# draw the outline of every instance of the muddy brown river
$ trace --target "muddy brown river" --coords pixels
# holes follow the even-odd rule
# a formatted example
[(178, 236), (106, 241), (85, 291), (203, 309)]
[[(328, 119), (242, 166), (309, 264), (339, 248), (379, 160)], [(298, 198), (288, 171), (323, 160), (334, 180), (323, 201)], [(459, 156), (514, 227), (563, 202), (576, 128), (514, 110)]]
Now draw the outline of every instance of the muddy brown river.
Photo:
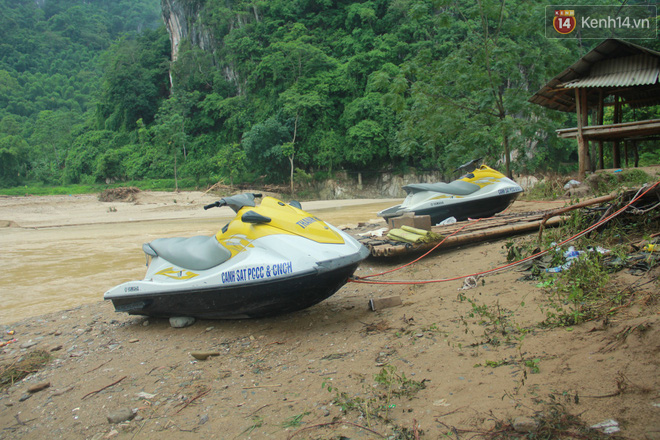
[[(0, 325), (58, 310), (64, 310), (82, 304), (101, 300), (104, 292), (115, 285), (134, 279), (142, 279), (146, 270), (145, 257), (141, 249), (141, 244), (159, 237), (213, 235), (234, 216), (228, 207), (206, 212), (198, 206), (175, 206), (162, 202), (139, 206), (101, 204), (88, 197), (55, 198), (40, 198), (39, 203), (27, 204), (21, 199), (18, 204), (9, 203), (9, 198), (0, 199), (0, 298)], [(352, 201), (303, 202), (303, 209), (336, 226), (377, 218), (378, 211), (391, 205), (398, 200), (372, 201)], [(130, 211), (123, 216), (110, 214), (115, 205), (119, 212)], [(186, 218), (168, 218), (179, 215)]]

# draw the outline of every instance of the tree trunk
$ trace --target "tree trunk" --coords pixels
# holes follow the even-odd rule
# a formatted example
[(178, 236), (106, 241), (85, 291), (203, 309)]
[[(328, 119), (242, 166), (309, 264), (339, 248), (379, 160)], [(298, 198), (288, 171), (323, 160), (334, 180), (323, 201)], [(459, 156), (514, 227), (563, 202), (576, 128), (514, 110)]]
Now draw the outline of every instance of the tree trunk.
[(292, 154), (288, 157), (290, 162), (290, 185), (291, 197), (294, 197), (294, 184), (293, 180), (294, 172), (294, 164), (295, 148), (295, 144), (297, 133), (297, 125), (299, 116), (297, 112), (294, 124), (294, 133), (292, 143), (293, 151), (292, 149)]
[(294, 183), (293, 179), (294, 173), (294, 156), (292, 153), (292, 155), (288, 157), (290, 162), (290, 187), (291, 197), (295, 196), (294, 195)]
[(177, 192), (179, 191), (178, 186), (177, 167), (177, 158), (176, 151), (175, 149), (174, 158), (174, 168), (175, 186), (175, 192)]
[(506, 174), (508, 178), (513, 179), (510, 167), (510, 159), (509, 144), (508, 135), (504, 134), (503, 137), (504, 150), (505, 158)]

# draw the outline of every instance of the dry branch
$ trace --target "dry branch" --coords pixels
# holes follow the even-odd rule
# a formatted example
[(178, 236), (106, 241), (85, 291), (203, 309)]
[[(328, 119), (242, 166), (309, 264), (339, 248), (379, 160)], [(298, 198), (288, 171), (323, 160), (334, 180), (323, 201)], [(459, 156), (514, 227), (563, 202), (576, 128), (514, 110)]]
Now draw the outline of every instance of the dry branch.
[(205, 389), (207, 390), (200, 391), (196, 396), (189, 400), (178, 410), (177, 410), (175, 414), (177, 414), (187, 407), (188, 406), (193, 402), (203, 396), (207, 394), (212, 390), (210, 389)]
[(123, 377), (116, 381), (97, 390), (88, 393), (81, 398), (81, 400), (83, 400), (87, 397), (98, 393), (119, 383), (127, 377), (128, 376), (123, 376)]

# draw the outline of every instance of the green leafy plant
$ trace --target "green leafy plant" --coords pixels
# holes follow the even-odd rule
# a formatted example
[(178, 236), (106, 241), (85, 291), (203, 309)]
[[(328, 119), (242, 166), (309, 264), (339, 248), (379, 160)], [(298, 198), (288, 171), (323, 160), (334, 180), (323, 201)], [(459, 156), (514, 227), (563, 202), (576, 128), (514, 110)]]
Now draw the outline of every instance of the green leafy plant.
[(282, 423), (282, 427), (287, 428), (292, 428), (299, 427), (302, 423), (302, 419), (306, 416), (310, 414), (311, 413), (307, 411), (303, 412), (303, 413), (292, 416), (287, 419)]
[(524, 361), (524, 365), (529, 368), (532, 374), (536, 374), (540, 373), (540, 369), (539, 367), (540, 359), (538, 358), (534, 358), (536, 359), (532, 359), (526, 360)]
[(252, 417), (252, 424), (241, 433), (242, 436), (242, 434), (251, 435), (254, 430), (263, 426), (263, 417), (256, 415)]
[(613, 290), (609, 284), (609, 276), (601, 263), (599, 254), (595, 252), (585, 252), (568, 267), (564, 267), (560, 273), (549, 275), (555, 277), (554, 282), (550, 283), (544, 283), (542, 288), (547, 296), (547, 304), (545, 310), (546, 319), (543, 324), (550, 327), (575, 325), (599, 316), (598, 305), (611, 295)]
[[(516, 339), (524, 330), (514, 322), (513, 318), (514, 312), (503, 307), (498, 302), (493, 306), (489, 306), (485, 304), (480, 304), (474, 299), (469, 297), (461, 291), (458, 295), (458, 299), (469, 303), (471, 308), (467, 315), (461, 317), (466, 333), (471, 332), (471, 327), (468, 319), (477, 318), (479, 325), (483, 327), (483, 333), (484, 339), (475, 343), (475, 345), (486, 343), (498, 345), (504, 342), (508, 343), (515, 342)], [(524, 307), (525, 302), (521, 300), (520, 307)]]
[(368, 425), (375, 419), (388, 423), (390, 410), (396, 407), (394, 400), (404, 398), (412, 399), (419, 391), (426, 388), (425, 380), (417, 381), (407, 378), (404, 373), (398, 373), (396, 367), (392, 365), (385, 365), (374, 377), (375, 386), (366, 387), (364, 395), (352, 395), (338, 390), (329, 384), (329, 378), (323, 381), (322, 388), (335, 393), (334, 402), (345, 413), (356, 411), (366, 420)]

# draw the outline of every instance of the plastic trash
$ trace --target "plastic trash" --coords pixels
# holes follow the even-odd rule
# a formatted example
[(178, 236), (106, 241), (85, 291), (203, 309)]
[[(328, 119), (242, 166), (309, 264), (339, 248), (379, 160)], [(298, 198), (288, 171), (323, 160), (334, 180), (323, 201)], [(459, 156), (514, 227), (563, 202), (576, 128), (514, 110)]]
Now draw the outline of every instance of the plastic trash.
[(610, 434), (615, 433), (620, 431), (620, 429), (617, 421), (610, 419), (604, 421), (591, 426), (592, 429), (596, 429), (606, 434)]
[(578, 186), (582, 183), (580, 182), (572, 179), (563, 186), (564, 190), (567, 190)]
[(453, 224), (457, 222), (457, 220), (454, 216), (447, 218), (440, 222), (441, 223), (436, 224), (436, 226), (443, 226)]
[(573, 263), (580, 255), (584, 253), (584, 251), (577, 251), (574, 246), (570, 246), (567, 251), (564, 252), (564, 256), (565, 262), (563, 265), (550, 268), (546, 269), (546, 272), (553, 273), (558, 273), (569, 268)]

